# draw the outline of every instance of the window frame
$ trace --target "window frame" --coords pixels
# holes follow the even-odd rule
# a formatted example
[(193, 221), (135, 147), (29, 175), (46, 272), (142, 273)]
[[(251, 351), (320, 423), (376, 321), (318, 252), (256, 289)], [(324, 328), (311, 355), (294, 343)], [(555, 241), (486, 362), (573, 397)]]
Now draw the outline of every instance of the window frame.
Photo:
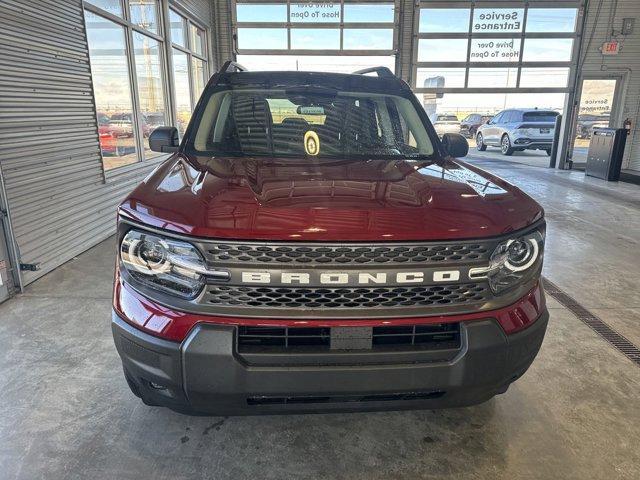
[[(203, 61), (205, 66), (205, 77), (210, 78), (209, 37), (210, 33), (208, 28), (194, 19), (185, 11), (178, 6), (166, 0), (158, 0), (156, 8), (158, 33), (147, 30), (132, 22), (130, 6), (130, 0), (118, 0), (121, 6), (122, 16), (115, 15), (93, 4), (88, 0), (82, 2), (84, 23), (84, 10), (97, 15), (123, 28), (125, 41), (125, 53), (128, 70), (129, 87), (132, 105), (132, 116), (135, 127), (134, 138), (137, 156), (137, 160), (129, 164), (106, 170), (104, 158), (100, 149), (101, 166), (105, 183), (112, 177), (128, 170), (137, 168), (144, 164), (158, 163), (166, 159), (170, 154), (160, 154), (147, 158), (145, 154), (143, 128), (143, 124), (134, 46), (133, 34), (137, 33), (159, 42), (160, 70), (164, 92), (164, 108), (167, 125), (176, 125), (176, 107), (173, 68), (172, 48), (187, 52), (190, 88), (191, 110), (195, 109), (194, 89), (191, 58), (195, 57)], [(169, 19), (169, 8), (187, 20), (186, 39), (187, 47), (191, 46), (190, 25), (194, 26), (204, 31), (204, 51), (202, 55), (181, 46), (172, 44)], [(97, 107), (94, 99), (94, 113), (97, 120)], [(86, 32), (86, 23), (84, 27)]]
[[(195, 81), (192, 64), (193, 65), (192, 58), (196, 58), (204, 62), (204, 68), (205, 78), (210, 78), (211, 74), (209, 56), (210, 45), (208, 41), (209, 37), (209, 33), (207, 28), (187, 14), (184, 10), (175, 4), (171, 3), (168, 7), (166, 14), (167, 49), (169, 50), (172, 59), (171, 64), (171, 71), (173, 77), (173, 60), (172, 49), (176, 49), (187, 55), (187, 66), (190, 90), (191, 110), (194, 110), (200, 94), (195, 95)], [(186, 20), (185, 41), (185, 47), (175, 43), (171, 37), (170, 18), (170, 11), (180, 16)], [(203, 31), (205, 36), (204, 43), (204, 52), (200, 54), (196, 52), (192, 44), (191, 27), (193, 26)], [(176, 106), (174, 92), (172, 88), (172, 101)], [(176, 119), (174, 115), (174, 124), (176, 123)]]

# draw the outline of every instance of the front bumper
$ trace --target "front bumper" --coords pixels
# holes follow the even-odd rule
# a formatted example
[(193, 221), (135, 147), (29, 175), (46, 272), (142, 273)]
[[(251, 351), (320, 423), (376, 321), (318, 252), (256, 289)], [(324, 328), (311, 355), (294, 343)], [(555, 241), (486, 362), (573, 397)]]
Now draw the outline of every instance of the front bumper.
[(447, 359), (436, 352), (405, 352), (398, 358), (383, 353), (363, 352), (330, 352), (315, 358), (312, 363), (288, 355), (286, 359), (270, 356), (245, 357), (236, 348), (237, 325), (198, 324), (181, 343), (164, 340), (138, 330), (113, 312), (112, 327), (115, 342), (131, 387), (147, 404), (165, 406), (182, 413), (223, 415), (364, 410), (433, 408), (464, 406), (483, 402), (504, 391), (527, 370), (541, 346), (548, 321), (548, 313), (545, 307), (536, 321), (520, 332), (508, 336), (488, 311), (487, 319), (461, 322), (461, 348)]

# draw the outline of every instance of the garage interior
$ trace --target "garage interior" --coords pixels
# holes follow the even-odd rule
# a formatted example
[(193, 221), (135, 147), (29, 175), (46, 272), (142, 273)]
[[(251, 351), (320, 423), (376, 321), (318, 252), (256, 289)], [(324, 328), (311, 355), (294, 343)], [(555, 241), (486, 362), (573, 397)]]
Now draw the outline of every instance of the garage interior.
[[(272, 0), (99, 0), (56, 2), (49, 0), (6, 0), (1, 6), (0, 107), (0, 371), (0, 477), (9, 479), (64, 478), (499, 478), (640, 479), (640, 256), (640, 128), (640, 25), (634, 25), (640, 6), (636, 0), (459, 0), (348, 0), (313, 3), (326, 14), (323, 21), (307, 18), (310, 4)], [(540, 354), (529, 371), (504, 394), (476, 407), (446, 410), (246, 417), (187, 417), (162, 408), (145, 406), (128, 391), (111, 335), (110, 318), (115, 252), (116, 207), (127, 193), (168, 157), (149, 150), (148, 133), (159, 125), (176, 125), (182, 135), (205, 83), (227, 59), (235, 59), (252, 70), (305, 69), (346, 72), (377, 65), (387, 66), (412, 87), (428, 111), (463, 116), (519, 107), (553, 109), (562, 113), (558, 143), (552, 158), (539, 151), (523, 151), (506, 158), (495, 148), (477, 152), (472, 137), (467, 162), (505, 178), (538, 201), (546, 210), (547, 236), (544, 275), (551, 320)], [(580, 134), (588, 121), (604, 121), (610, 127), (628, 129), (619, 183), (586, 176), (584, 168), (591, 133)], [(482, 12), (505, 11), (517, 19), (487, 33), (477, 26)], [(482, 46), (490, 41), (509, 44), (493, 59)], [(113, 135), (116, 127), (129, 134)]]

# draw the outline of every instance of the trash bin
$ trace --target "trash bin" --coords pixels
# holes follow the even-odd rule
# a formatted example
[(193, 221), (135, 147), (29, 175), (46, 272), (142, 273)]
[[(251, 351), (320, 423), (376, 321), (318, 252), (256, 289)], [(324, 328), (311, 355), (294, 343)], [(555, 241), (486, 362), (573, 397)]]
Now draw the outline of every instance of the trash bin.
[(585, 172), (586, 175), (595, 177), (610, 181), (619, 181), (627, 134), (627, 130), (623, 128), (618, 129), (610, 128), (596, 128), (593, 132), (590, 142), (589, 147)]

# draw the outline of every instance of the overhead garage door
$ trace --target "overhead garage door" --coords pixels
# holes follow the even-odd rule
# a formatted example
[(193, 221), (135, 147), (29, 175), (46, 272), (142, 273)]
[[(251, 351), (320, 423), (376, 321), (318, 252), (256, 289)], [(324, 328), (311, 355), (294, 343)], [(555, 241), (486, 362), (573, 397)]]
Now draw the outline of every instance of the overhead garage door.
[(566, 94), (571, 91), (575, 78), (579, 43), (577, 34), (580, 23), (581, 2), (497, 2), (441, 1), (423, 0), (416, 6), (411, 82), (415, 92), (424, 94), (425, 108), (433, 113), (445, 113), (462, 118), (469, 113), (493, 114), (505, 108), (518, 107), (537, 107), (562, 110), (565, 104)]
[(272, 1), (268, 3), (254, 0), (236, 0), (234, 11), (235, 49), (238, 61), (252, 70), (307, 70), (349, 72), (365, 67), (382, 65), (394, 70), (397, 47), (397, 33), (394, 26), (397, 22), (397, 10), (394, 3), (387, 0), (345, 0), (334, 2), (318, 2)]

